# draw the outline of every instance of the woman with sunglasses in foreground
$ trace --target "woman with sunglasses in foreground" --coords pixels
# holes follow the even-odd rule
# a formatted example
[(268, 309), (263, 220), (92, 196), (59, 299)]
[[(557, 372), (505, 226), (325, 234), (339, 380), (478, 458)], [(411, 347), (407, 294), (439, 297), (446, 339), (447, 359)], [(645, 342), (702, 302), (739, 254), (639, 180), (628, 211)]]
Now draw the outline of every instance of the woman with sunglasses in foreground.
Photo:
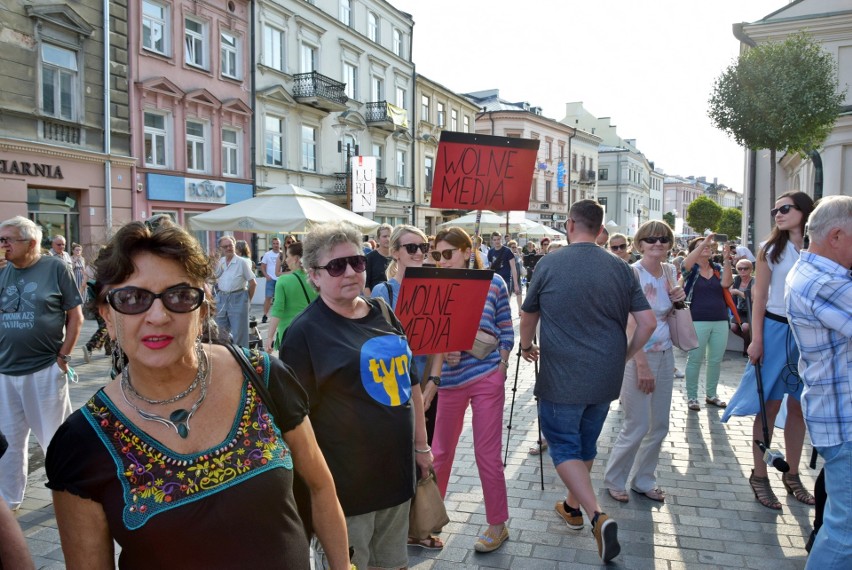
[[(612, 449), (605, 471), (605, 484), (611, 497), (620, 502), (629, 502), (627, 487), (657, 502), (665, 502), (665, 493), (658, 488), (655, 472), (663, 442), (668, 432), (674, 379), (674, 359), (671, 336), (667, 319), (674, 303), (685, 299), (683, 288), (670, 285), (676, 281), (675, 267), (665, 262), (674, 242), (673, 232), (665, 222), (652, 220), (642, 224), (634, 236), (634, 243), (643, 258), (632, 265), (643, 291), (656, 317), (656, 328), (643, 348), (626, 365), (620, 396), (624, 414), (622, 428)], [(628, 337), (632, 335), (636, 327), (636, 320), (630, 315), (627, 326)]]
[(291, 493), (294, 466), (311, 490), (315, 527), (335, 568), (349, 568), (345, 524), (329, 471), (318, 447), (307, 414), (306, 396), (287, 367), (256, 351), (253, 364), (267, 390), (257, 389), (227, 346), (201, 344), (202, 331), (211, 314), (204, 287), (211, 274), (210, 262), (193, 236), (168, 222), (155, 228), (134, 221), (119, 229), (94, 264), (99, 285), (96, 302), (124, 364), (117, 376), (65, 422), (49, 445), (46, 467), (67, 569), (114, 568), (114, 540), (120, 545), (119, 568), (309, 568), (309, 546)]
[(358, 567), (398, 568), (408, 566), (407, 545), (409, 507), (416, 481), (415, 462), (423, 478), (428, 475), (432, 462), (423, 416), (423, 400), (410, 366), (412, 355), (401, 325), (384, 301), (361, 296), (366, 282), (366, 258), (363, 254), (360, 233), (350, 223), (334, 222), (313, 227), (303, 242), (303, 263), (311, 283), (319, 292), (318, 298), (293, 320), (282, 341), (281, 358), (292, 367), (308, 394), (311, 420), (320, 446), (331, 471), (345, 516), (351, 546), (355, 549), (353, 561)]
[[(451, 352), (435, 358), (429, 382), (423, 392), (427, 408), (435, 391), (440, 391), (441, 404), (438, 409), (433, 445), (436, 478), (441, 493), (445, 498), (456, 449), (462, 429), (466, 409), (471, 406), (475, 456), (483, 492), (488, 527), (473, 546), (477, 552), (491, 552), (500, 547), (510, 537), (505, 523), (508, 518), (507, 491), (501, 456), (502, 446), (502, 422), (505, 397), (505, 384), (509, 363), (508, 359), (514, 343), (514, 336), (508, 290), (503, 278), (495, 273), (491, 281), (479, 325), (480, 330), (488, 333), (497, 342), (492, 351), (480, 359), (467, 352)], [(469, 235), (462, 228), (452, 227), (437, 234), (435, 250), (431, 254), (441, 268), (463, 269), (468, 267), (471, 255), (475, 255)], [(474, 267), (482, 270), (482, 259), (476, 254)]]
[(684, 289), (688, 298), (689, 307), (699, 343), (697, 348), (688, 352), (685, 374), (688, 410), (699, 411), (698, 389), (700, 372), (706, 357), (705, 403), (723, 409), (727, 404), (718, 397), (717, 390), (722, 360), (726, 349), (729, 329), (729, 309), (734, 313), (735, 319), (739, 319), (729, 289), (733, 282), (732, 271), (732, 254), (727, 248), (723, 253), (724, 259), (721, 267), (710, 261), (718, 246), (713, 232), (704, 237), (698, 237), (689, 242), (689, 252), (681, 266), (684, 282)]
[[(805, 225), (814, 207), (812, 198), (803, 192), (787, 192), (778, 198), (771, 212), (775, 225), (767, 241), (761, 244), (757, 258), (757, 268), (752, 296), (752, 340), (747, 350), (749, 361), (741, 381), (721, 421), (725, 422), (732, 416), (755, 416), (751, 440), (763, 440), (763, 426), (754, 364), (760, 364), (769, 435), (772, 436), (775, 420), (785, 395), (788, 395), (784, 436), (789, 472), (782, 474), (782, 483), (788, 494), (793, 495), (799, 502), (809, 505), (815, 504), (815, 499), (802, 483), (798, 472), (805, 435), (805, 427), (800, 400), (803, 386), (798, 374), (799, 351), (787, 320), (784, 296), (786, 276), (797, 260), (803, 245)], [(768, 508), (779, 511), (783, 506), (772, 490), (763, 453), (757, 445), (753, 445), (754, 467), (749, 482), (757, 501)]]

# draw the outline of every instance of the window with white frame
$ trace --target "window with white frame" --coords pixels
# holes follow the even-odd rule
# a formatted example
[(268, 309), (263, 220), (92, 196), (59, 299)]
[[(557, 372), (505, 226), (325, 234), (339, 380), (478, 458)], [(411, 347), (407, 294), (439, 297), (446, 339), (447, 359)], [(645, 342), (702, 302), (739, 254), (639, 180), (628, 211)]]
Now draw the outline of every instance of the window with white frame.
[(377, 143), (372, 143), (372, 154), (376, 159), (376, 177), (383, 177), (383, 168), (384, 146)]
[(315, 72), (317, 68), (317, 48), (311, 45), (302, 43), (300, 50), (300, 71), (303, 73)]
[(383, 78), (377, 76), (373, 76), (371, 80), (371, 101), (384, 101), (384, 82)]
[(459, 130), (458, 129), (458, 114), (457, 110), (453, 109), (451, 109), (451, 117), (450, 130), (455, 131)]
[(240, 41), (238, 37), (232, 33), (228, 32), (221, 32), (221, 72), (223, 76), (235, 79), (240, 79)]
[(434, 168), (434, 161), (433, 157), (426, 156), (424, 162), (425, 184), (424, 192), (431, 193), (432, 191)]
[(146, 167), (165, 168), (169, 166), (169, 154), (168, 149), (169, 145), (168, 118), (165, 114), (150, 112), (144, 112), (144, 162)]
[(206, 69), (208, 60), (207, 53), (207, 27), (205, 23), (189, 18), (185, 18), (185, 61), (189, 65)]
[(430, 121), (430, 110), (431, 102), (430, 97), (426, 95), (421, 95), (421, 120), (428, 122)]
[(349, 26), (351, 25), (351, 20), (352, 4), (351, 0), (339, 0), (339, 19), (344, 25)]
[(186, 169), (192, 172), (207, 172), (207, 136), (205, 123), (187, 119), (186, 124)]
[(186, 120), (186, 152), (187, 170), (194, 172), (206, 172), (206, 142), (205, 123), (200, 121), (190, 120)]
[(70, 120), (77, 120), (78, 107), (79, 85), (77, 53), (71, 50), (50, 44), (44, 43), (41, 47), (41, 111), (45, 114), (61, 119)]
[(149, 0), (143, 0), (142, 5), (142, 45), (144, 49), (152, 51), (162, 55), (168, 55), (168, 41), (170, 37), (170, 25), (169, 6)]
[(470, 118), (468, 115), (464, 115), (463, 118), (463, 132), (468, 133), (470, 132)]
[(284, 144), (285, 140), (284, 135), (284, 118), (268, 115), (266, 115), (264, 122), (265, 165), (274, 166), (283, 166)]
[(437, 125), (442, 128), (445, 124), (445, 105), (441, 102), (437, 102)]
[(393, 28), (392, 47), (392, 52), (398, 56), (403, 57), (403, 37), (402, 33), (399, 29)]
[(301, 130), (301, 166), (302, 170), (316, 172), (317, 158), (316, 152), (317, 150), (317, 128), (306, 125), (302, 125)]
[(406, 176), (406, 152), (402, 150), (397, 150), (396, 179), (397, 185), (401, 186), (405, 186)]
[(372, 41), (378, 43), (380, 42), (380, 22), (379, 18), (376, 14), (372, 12), (368, 12), (368, 38)]
[(349, 62), (343, 62), (343, 79), (345, 83), (345, 93), (349, 99), (357, 100), (358, 87), (357, 82), (357, 67)]
[(284, 31), (273, 26), (265, 25), (263, 32), (263, 47), (262, 62), (267, 66), (282, 72), (285, 71), (285, 35)]
[(397, 86), (396, 89), (396, 96), (395, 105), (405, 110), (406, 106), (407, 92), (405, 88)]
[(552, 141), (546, 139), (545, 144), (545, 160), (550, 161), (552, 158)]
[(222, 128), (222, 174), (225, 176), (233, 176), (235, 177), (240, 175), (240, 130), (231, 128)]

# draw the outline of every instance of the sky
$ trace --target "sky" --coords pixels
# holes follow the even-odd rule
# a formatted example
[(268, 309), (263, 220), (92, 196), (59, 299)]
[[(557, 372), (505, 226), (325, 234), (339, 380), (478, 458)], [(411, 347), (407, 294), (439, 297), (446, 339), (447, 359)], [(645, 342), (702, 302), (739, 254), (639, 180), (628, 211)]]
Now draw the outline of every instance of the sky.
[(715, 0), (707, 3), (688, 0), (583, 0), (526, 0), (520, 2), (473, 0), (388, 0), (395, 7), (414, 16), (413, 57), (417, 72), (457, 93), (499, 88), (501, 98), (513, 102), (524, 101), (543, 108), (543, 115), (556, 120), (564, 119), (566, 102), (582, 101), (586, 110), (598, 117), (610, 117), (621, 139), (634, 139), (641, 152), (668, 175), (705, 176), (742, 193), (744, 151), (727, 135), (713, 127), (707, 114), (708, 100), (715, 80), (739, 55), (739, 41), (732, 35), (733, 22), (754, 22), (785, 6), (788, 0)]

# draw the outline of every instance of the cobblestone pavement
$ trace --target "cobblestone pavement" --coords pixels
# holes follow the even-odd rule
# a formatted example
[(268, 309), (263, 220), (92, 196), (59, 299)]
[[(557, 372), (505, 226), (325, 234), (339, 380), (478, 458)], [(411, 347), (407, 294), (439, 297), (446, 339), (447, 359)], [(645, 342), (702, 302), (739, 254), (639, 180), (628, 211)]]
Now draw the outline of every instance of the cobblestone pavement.
[[(615, 503), (602, 487), (602, 474), (611, 447), (620, 429), (622, 414), (615, 401), (599, 442), (599, 454), (591, 475), (604, 510), (618, 522), (621, 553), (609, 566), (631, 568), (746, 568), (779, 570), (804, 568), (806, 557), (804, 544), (811, 529), (813, 510), (785, 494), (779, 474), (769, 475), (784, 508), (774, 512), (756, 503), (747, 481), (751, 459), (751, 418), (733, 418), (727, 425), (720, 423), (721, 409), (703, 407), (699, 413), (686, 410), (683, 380), (676, 378), (669, 435), (665, 442), (658, 470), (660, 487), (667, 492), (666, 504), (656, 503), (632, 493), (628, 504)], [(508, 490), (510, 540), (498, 551), (488, 554), (474, 553), (473, 543), (486, 526), (483, 500), (475, 463), (469, 413), (457, 453), (446, 502), (451, 521), (441, 535), (447, 545), (439, 552), (409, 547), (410, 567), (419, 570), (497, 568), (528, 569), (589, 568), (602, 566), (587, 522), (584, 531), (569, 530), (554, 511), (554, 505), (566, 493), (547, 454), (542, 460), (527, 453), (538, 438), (533, 394), (534, 368), (513, 356), (506, 388), (505, 426), (512, 424), (510, 433), (504, 428), (504, 446), (509, 449), (506, 475)], [(28, 494), (18, 514), (37, 568), (56, 569), (65, 568), (49, 492), (46, 488), (41, 450), (33, 439)], [(100, 353), (88, 364), (83, 363), (81, 346), (93, 331), (94, 322), (86, 321), (72, 364), (81, 380), (71, 387), (72, 405), (79, 408), (108, 378), (108, 360)], [(720, 397), (729, 399), (738, 383), (745, 361), (738, 352), (728, 352), (722, 365)], [(802, 464), (802, 480), (812, 490), (816, 473)], [(676, 353), (677, 368), (684, 370), (685, 353)], [(510, 420), (511, 399), (517, 373), (514, 412)], [(802, 456), (807, 460), (812, 452), (808, 444)], [(261, 307), (253, 306), (253, 313), (261, 315)]]

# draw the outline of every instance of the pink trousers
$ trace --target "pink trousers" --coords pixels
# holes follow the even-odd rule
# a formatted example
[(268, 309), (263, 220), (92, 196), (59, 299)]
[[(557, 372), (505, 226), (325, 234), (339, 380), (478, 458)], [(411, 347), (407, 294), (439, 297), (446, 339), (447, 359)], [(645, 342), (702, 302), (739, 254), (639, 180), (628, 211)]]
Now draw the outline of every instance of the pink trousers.
[(458, 388), (440, 389), (440, 397), (432, 446), (434, 461), (433, 465), (441, 495), (445, 497), (456, 449), (463, 427), (465, 413), (469, 404), (472, 410), (472, 426), (475, 456), (483, 492), (487, 523), (493, 525), (502, 524), (508, 520), (507, 491), (501, 455), (502, 449), (502, 422), (505, 397), (505, 376), (499, 367), (487, 376)]

